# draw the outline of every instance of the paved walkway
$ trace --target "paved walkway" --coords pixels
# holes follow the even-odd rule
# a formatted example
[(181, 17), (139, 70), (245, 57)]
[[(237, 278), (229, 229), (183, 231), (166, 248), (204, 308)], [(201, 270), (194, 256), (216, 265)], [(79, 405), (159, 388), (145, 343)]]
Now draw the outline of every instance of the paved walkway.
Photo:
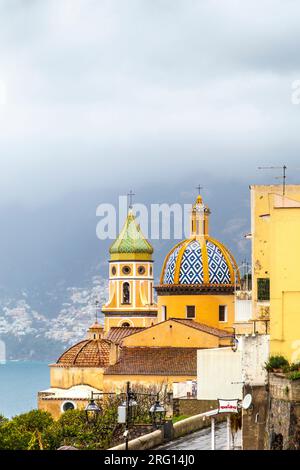
[[(185, 450), (211, 450), (211, 427), (206, 428), (175, 440), (155, 449)], [(221, 450), (226, 449), (227, 444), (226, 429), (226, 423), (216, 424), (215, 430), (216, 442), (216, 450)]]

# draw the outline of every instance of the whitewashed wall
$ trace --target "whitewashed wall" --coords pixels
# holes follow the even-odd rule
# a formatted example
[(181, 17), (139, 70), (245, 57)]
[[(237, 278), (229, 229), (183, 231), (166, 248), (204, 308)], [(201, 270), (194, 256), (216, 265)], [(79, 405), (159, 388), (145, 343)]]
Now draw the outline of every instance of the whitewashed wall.
[(215, 400), (220, 398), (229, 399), (241, 399), (243, 395), (243, 382), (254, 385), (262, 385), (266, 383), (267, 376), (264, 365), (268, 358), (269, 352), (269, 336), (265, 335), (257, 335), (255, 336), (243, 336), (239, 338), (238, 350), (234, 353), (231, 348), (222, 348), (198, 350), (197, 355), (197, 398), (202, 400), (206, 399)]

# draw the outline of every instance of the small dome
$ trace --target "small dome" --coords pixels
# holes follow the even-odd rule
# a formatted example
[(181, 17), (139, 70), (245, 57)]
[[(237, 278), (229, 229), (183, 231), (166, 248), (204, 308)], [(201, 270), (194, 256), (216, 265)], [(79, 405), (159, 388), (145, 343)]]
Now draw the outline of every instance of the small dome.
[(103, 339), (97, 340), (85, 340), (78, 343), (72, 346), (66, 351), (61, 355), (56, 364), (60, 366), (79, 367), (107, 367), (109, 363), (110, 342)]
[(117, 239), (113, 243), (110, 248), (110, 253), (113, 257), (117, 255), (128, 254), (135, 254), (152, 255), (153, 251), (153, 248), (146, 238), (144, 236), (139, 226), (136, 222), (135, 216), (130, 209), (124, 225)]
[(199, 240), (195, 238), (185, 240), (181, 242), (172, 249), (165, 259), (161, 277), (161, 285), (168, 285), (176, 284), (183, 285), (193, 285), (197, 284), (210, 285), (224, 285), (233, 286), (235, 275), (239, 276), (236, 263), (230, 251), (221, 243), (207, 236)]

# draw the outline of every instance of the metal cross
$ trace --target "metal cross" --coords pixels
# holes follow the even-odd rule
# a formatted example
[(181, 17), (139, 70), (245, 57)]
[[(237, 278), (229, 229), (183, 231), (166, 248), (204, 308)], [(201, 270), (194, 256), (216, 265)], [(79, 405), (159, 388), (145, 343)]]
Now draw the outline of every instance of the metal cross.
[(127, 195), (129, 198), (129, 208), (132, 208), (133, 198), (134, 195), (135, 197), (135, 193), (131, 190), (130, 191)]
[(98, 323), (98, 314), (99, 302), (97, 299), (95, 302), (95, 322)]
[(199, 184), (196, 188), (198, 192), (198, 195), (200, 195), (202, 189), (205, 189)]

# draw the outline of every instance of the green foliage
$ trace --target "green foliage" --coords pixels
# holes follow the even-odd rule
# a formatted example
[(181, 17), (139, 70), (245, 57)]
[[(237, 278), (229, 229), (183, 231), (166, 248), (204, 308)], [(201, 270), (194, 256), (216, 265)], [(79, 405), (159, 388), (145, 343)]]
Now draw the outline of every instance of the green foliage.
[(48, 448), (46, 441), (44, 445), (45, 435), (54, 422), (50, 414), (46, 412), (37, 410), (33, 410), (28, 413), (22, 414), (13, 418), (10, 420), (2, 419), (0, 423), (0, 449), (13, 450), (17, 449), (22, 450), (36, 450), (46, 448)]
[(174, 416), (172, 420), (173, 423), (176, 423), (177, 422), (185, 419), (189, 417), (186, 415), (180, 415), (178, 416)]
[[(70, 410), (62, 414), (58, 420), (54, 421), (50, 413), (38, 410), (34, 410), (15, 417), (9, 420), (0, 415), (0, 449), (11, 450), (55, 450), (64, 445), (74, 446), (79, 449), (91, 449), (95, 450), (106, 449), (123, 440), (124, 426), (117, 424), (118, 407), (124, 400), (124, 395), (105, 395), (99, 404), (102, 410), (95, 423), (87, 423), (85, 411), (81, 410)], [(158, 391), (160, 392), (160, 399), (164, 402), (166, 395), (166, 391), (164, 387), (148, 389), (136, 386), (134, 391), (139, 393), (137, 415), (133, 423), (150, 423), (149, 409)]]
[(288, 375), (288, 379), (294, 381), (292, 380), (296, 380), (300, 379), (300, 371), (296, 370), (298, 371), (294, 371), (289, 374)]
[(289, 371), (293, 372), (294, 371), (299, 371), (300, 369), (300, 364), (299, 362), (297, 363), (292, 363), (289, 368)]
[(111, 399), (107, 398), (101, 405), (104, 411), (94, 424), (87, 423), (85, 412), (80, 410), (70, 410), (61, 415), (58, 421), (54, 421), (51, 415), (47, 412), (36, 410), (15, 417), (10, 420), (1, 417), (0, 422), (0, 449), (11, 450), (54, 450), (63, 445), (71, 445), (80, 449), (104, 449), (109, 447), (115, 436), (116, 432), (120, 426), (116, 424), (117, 422), (117, 408), (119, 401), (115, 398)]
[(269, 361), (265, 363), (265, 369), (268, 371), (272, 371), (275, 369), (282, 369), (287, 366), (289, 366), (289, 362), (288, 361), (284, 356), (280, 355), (275, 355), (277, 356), (270, 356)]

